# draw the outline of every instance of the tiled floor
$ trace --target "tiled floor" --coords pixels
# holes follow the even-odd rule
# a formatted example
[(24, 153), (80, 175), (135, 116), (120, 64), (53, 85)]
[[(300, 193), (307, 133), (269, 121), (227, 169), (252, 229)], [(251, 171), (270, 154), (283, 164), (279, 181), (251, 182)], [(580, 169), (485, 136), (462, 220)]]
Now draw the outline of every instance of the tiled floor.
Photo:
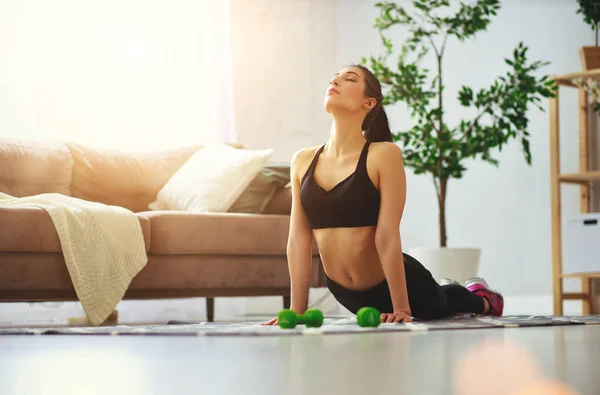
[[(38, 336), (0, 337), (0, 393), (4, 395), (21, 394), (228, 394), (395, 394), (425, 395), (430, 394), (485, 395), (510, 394), (510, 386), (537, 377), (553, 378), (569, 384), (581, 395), (600, 393), (600, 326), (573, 326), (478, 330), (438, 331), (418, 333), (402, 333), (265, 337), (112, 337)], [(455, 391), (455, 384), (468, 382), (467, 390)]]

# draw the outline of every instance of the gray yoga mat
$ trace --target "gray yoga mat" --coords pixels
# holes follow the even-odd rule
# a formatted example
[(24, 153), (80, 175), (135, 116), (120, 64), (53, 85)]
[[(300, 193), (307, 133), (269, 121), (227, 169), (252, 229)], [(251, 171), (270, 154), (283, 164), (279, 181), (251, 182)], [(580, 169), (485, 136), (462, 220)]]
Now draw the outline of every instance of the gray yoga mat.
[(523, 315), (498, 317), (484, 316), (471, 316), (465, 315), (440, 320), (420, 321), (404, 324), (382, 324), (377, 328), (364, 328), (357, 326), (355, 318), (326, 318), (321, 328), (307, 328), (301, 325), (293, 329), (282, 329), (277, 326), (261, 326), (259, 322), (238, 322), (194, 323), (173, 321), (168, 325), (126, 325), (91, 327), (12, 328), (0, 329), (0, 335), (152, 335), (193, 336), (278, 336), (342, 334), (374, 332), (402, 332), (448, 330), (503, 328), (518, 328), (565, 325), (600, 325), (600, 316), (527, 316)]

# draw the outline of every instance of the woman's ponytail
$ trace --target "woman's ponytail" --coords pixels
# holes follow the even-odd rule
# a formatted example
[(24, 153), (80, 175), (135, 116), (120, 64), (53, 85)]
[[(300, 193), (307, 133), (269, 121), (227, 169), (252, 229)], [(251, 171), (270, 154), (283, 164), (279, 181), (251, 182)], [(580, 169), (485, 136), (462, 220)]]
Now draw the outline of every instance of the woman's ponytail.
[(393, 141), (388, 119), (384, 107), (379, 103), (372, 109), (363, 122), (363, 129), (365, 132), (365, 138), (370, 142), (381, 142), (386, 141), (391, 142)]
[(362, 65), (355, 64), (351, 67), (356, 67), (361, 69), (365, 76), (365, 96), (377, 99), (377, 104), (369, 112), (363, 121), (362, 128), (366, 139), (371, 142), (381, 142), (385, 141), (392, 142), (392, 136), (387, 116), (384, 108), (382, 104), (383, 100), (382, 88), (380, 82), (368, 68)]

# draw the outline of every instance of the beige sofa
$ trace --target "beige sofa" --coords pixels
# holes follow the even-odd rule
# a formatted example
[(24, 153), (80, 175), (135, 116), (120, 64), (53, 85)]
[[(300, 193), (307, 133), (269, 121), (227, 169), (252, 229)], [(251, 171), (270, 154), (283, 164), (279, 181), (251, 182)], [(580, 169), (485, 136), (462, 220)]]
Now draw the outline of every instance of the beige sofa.
[[(171, 176), (200, 146), (146, 153), (129, 153), (92, 149), (79, 145), (60, 142), (36, 142), (16, 140), (0, 140), (0, 191), (18, 197), (47, 193), (59, 193), (87, 200), (125, 207), (136, 213), (143, 231), (148, 259), (146, 267), (134, 278), (124, 299), (144, 299), (206, 297), (208, 321), (214, 320), (214, 297), (282, 295), (284, 308), (289, 306), (289, 278), (286, 255), (291, 197), (289, 188), (279, 188), (269, 200), (261, 213), (234, 213), (202, 214), (166, 211), (149, 211), (148, 206)], [(43, 209), (0, 209), (0, 302), (29, 301), (60, 301), (77, 300), (62, 254), (58, 237), (50, 218)], [(324, 287), (325, 283), (317, 249), (313, 248), (312, 287)]]

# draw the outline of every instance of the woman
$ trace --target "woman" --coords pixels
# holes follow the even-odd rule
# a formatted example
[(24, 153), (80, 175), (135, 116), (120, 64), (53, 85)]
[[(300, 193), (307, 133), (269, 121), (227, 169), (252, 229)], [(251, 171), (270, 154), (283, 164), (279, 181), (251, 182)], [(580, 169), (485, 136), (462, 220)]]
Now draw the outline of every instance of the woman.
[[(381, 323), (411, 322), (412, 317), (419, 319), (435, 319), (458, 313), (468, 313), (502, 315), (503, 299), (499, 293), (490, 290), (483, 279), (477, 278), (468, 281), (464, 287), (451, 280), (441, 287), (419, 262), (402, 251), (399, 227), (406, 199), (406, 181), (401, 150), (392, 141), (389, 125), (382, 103), (383, 97), (380, 83), (368, 69), (355, 64), (335, 74), (325, 95), (324, 106), (333, 119), (329, 141), (324, 146), (302, 149), (293, 156), (291, 167), (292, 189), (292, 210), (287, 252), (291, 284), (291, 309), (302, 314), (307, 308), (309, 287), (312, 270), (311, 249), (314, 235), (320, 252), (328, 287), (337, 301), (354, 314), (363, 306), (373, 306), (381, 311)], [(277, 318), (263, 324), (272, 325), (277, 324)]]

